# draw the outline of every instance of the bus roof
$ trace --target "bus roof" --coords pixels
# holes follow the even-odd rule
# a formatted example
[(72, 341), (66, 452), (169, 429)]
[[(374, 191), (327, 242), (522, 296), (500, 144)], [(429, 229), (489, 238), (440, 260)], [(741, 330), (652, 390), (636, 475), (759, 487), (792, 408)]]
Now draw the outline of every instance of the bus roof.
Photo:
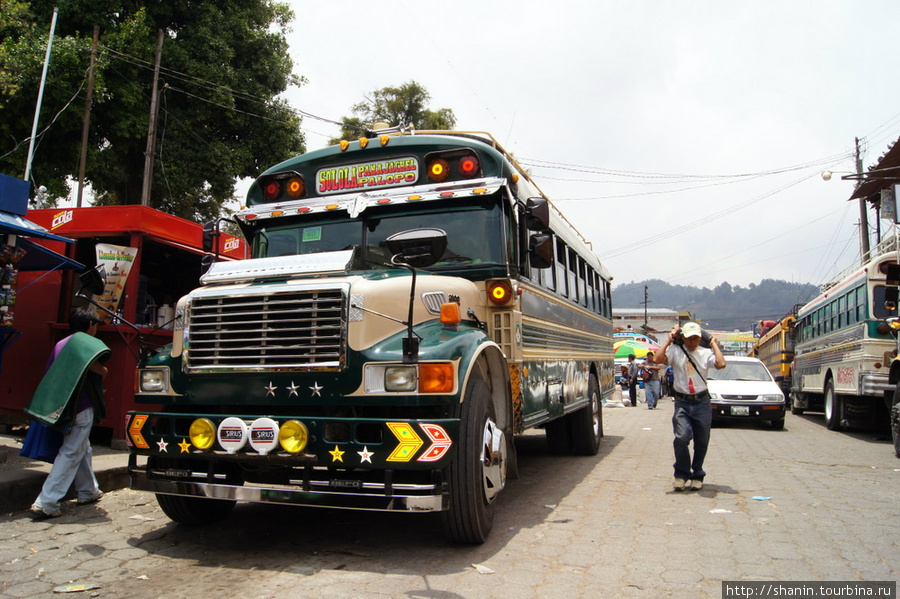
[[(260, 204), (264, 203), (259, 181), (265, 177), (286, 172), (299, 172), (311, 180), (317, 169), (341, 163), (350, 163), (395, 153), (397, 148), (419, 148), (429, 145), (429, 152), (468, 148), (476, 148), (480, 156), (492, 162), (498, 175), (516, 186), (517, 194), (520, 198), (541, 197), (548, 201), (552, 209), (550, 213), (551, 227), (554, 233), (586, 260), (604, 278), (611, 280), (610, 274), (593, 251), (592, 246), (533, 181), (529, 175), (503, 147), (489, 133), (473, 131), (446, 131), (442, 130), (410, 131), (389, 130), (373, 138), (364, 138), (353, 141), (346, 141), (288, 159), (268, 169), (252, 184), (248, 193), (247, 202), (256, 219), (266, 218), (266, 212)], [(345, 198), (365, 195), (367, 191), (352, 190), (341, 195)], [(397, 193), (400, 188), (385, 190), (386, 195)], [(329, 201), (339, 201), (341, 196), (329, 195)], [(273, 217), (278, 210), (274, 210), (268, 214)], [(282, 208), (273, 203), (274, 208)]]

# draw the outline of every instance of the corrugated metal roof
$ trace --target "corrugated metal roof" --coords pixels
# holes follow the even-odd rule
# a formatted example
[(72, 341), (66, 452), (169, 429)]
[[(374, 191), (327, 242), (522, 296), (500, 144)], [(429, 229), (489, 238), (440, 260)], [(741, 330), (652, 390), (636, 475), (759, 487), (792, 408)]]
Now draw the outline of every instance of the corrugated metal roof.
[(877, 195), (882, 190), (900, 183), (900, 143), (895, 142), (891, 148), (878, 162), (875, 167), (862, 173), (861, 183), (856, 189), (850, 199), (869, 198), (874, 195), (873, 201), (879, 199)]

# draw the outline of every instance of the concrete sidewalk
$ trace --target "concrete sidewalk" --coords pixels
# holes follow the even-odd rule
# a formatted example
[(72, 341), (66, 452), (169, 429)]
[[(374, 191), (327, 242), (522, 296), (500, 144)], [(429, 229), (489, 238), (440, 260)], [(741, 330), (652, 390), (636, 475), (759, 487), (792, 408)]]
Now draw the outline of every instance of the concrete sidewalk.
[[(51, 468), (51, 464), (19, 456), (25, 432), (23, 430), (20, 435), (15, 432), (0, 434), (0, 514), (7, 514), (28, 509), (39, 494), (44, 481)], [(129, 482), (127, 471), (128, 452), (116, 450), (100, 445), (92, 445), (93, 455), (93, 466), (100, 488), (105, 492), (127, 487)], [(75, 495), (70, 493), (70, 500)]]

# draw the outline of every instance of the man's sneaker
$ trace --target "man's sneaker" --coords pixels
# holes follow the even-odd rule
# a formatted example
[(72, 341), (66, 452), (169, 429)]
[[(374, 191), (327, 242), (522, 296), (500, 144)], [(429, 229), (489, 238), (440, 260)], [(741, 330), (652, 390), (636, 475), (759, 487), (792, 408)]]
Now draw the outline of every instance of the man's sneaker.
[(59, 511), (52, 513), (47, 513), (40, 507), (33, 505), (30, 509), (30, 513), (33, 521), (41, 521), (61, 516), (63, 512)]
[(690, 482), (690, 487), (689, 485), (690, 490), (697, 491), (701, 490), (703, 487), (703, 481), (699, 479), (692, 479)]
[(98, 491), (98, 494), (94, 497), (90, 499), (86, 500), (76, 500), (76, 505), (87, 505), (92, 504), (98, 502), (102, 498), (104, 494), (102, 491)]
[(677, 477), (673, 479), (673, 486), (675, 491), (684, 491), (686, 486), (686, 480)]

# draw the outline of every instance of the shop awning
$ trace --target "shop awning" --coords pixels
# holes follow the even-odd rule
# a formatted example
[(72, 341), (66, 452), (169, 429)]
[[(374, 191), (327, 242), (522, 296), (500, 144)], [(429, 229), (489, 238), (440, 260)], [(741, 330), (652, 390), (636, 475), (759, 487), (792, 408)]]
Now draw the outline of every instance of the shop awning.
[(70, 243), (74, 240), (52, 234), (43, 227), (20, 216), (11, 213), (0, 211), (0, 233), (14, 234), (29, 237), (48, 239)]
[(17, 243), (17, 246), (26, 250), (26, 254), (18, 264), (17, 269), (21, 271), (49, 271), (59, 269), (69, 269), (82, 270), (86, 267), (78, 262), (24, 238), (20, 238)]

